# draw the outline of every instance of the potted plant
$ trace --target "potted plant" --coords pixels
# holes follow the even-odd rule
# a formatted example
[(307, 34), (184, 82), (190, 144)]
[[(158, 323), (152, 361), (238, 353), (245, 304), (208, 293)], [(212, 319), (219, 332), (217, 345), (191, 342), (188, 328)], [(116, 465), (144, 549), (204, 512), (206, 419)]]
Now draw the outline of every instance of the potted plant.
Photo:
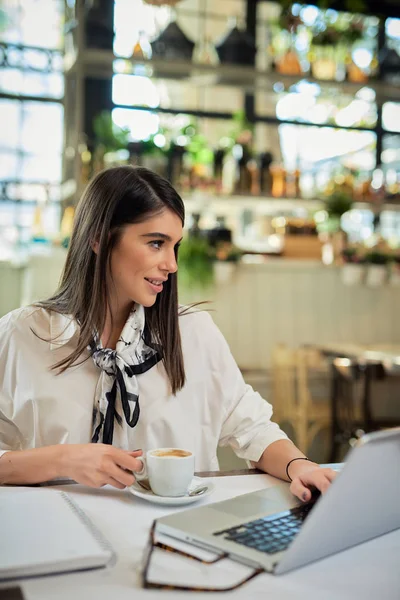
[(337, 26), (340, 37), (340, 42), (346, 67), (347, 77), (349, 81), (362, 83), (368, 81), (368, 72), (365, 70), (360, 68), (353, 60), (352, 53), (355, 48), (365, 37), (365, 33), (366, 27), (362, 16), (358, 15), (353, 15), (350, 20), (343, 15), (338, 19)]
[(213, 251), (207, 239), (198, 235), (194, 236), (188, 236), (183, 239), (180, 246), (178, 257), (179, 281), (183, 288), (189, 292), (193, 289), (207, 289), (213, 284), (214, 278), (213, 261), (214, 263)]
[(397, 287), (400, 287), (400, 252), (398, 248), (394, 251), (394, 252), (392, 256), (390, 274), (390, 284)]
[(312, 73), (315, 78), (323, 80), (335, 80), (337, 71), (337, 45), (340, 40), (339, 31), (332, 25), (318, 21), (317, 27), (313, 32), (311, 44), (311, 52), (310, 60)]
[(129, 142), (130, 132), (129, 128), (122, 128), (118, 126), (113, 122), (111, 112), (107, 111), (103, 111), (95, 117), (93, 121), (94, 139), (93, 168), (95, 173), (103, 169), (105, 165), (105, 155), (108, 153), (114, 153), (120, 150), (127, 150)]
[[(128, 147), (129, 155), (129, 159), (131, 163), (146, 167), (165, 177), (167, 174), (167, 151), (160, 147), (155, 143), (156, 133), (145, 140), (138, 140), (133, 142), (129, 142)], [(158, 133), (162, 133), (160, 130)]]
[(219, 283), (227, 283), (232, 277), (236, 267), (242, 256), (242, 251), (230, 242), (219, 242), (215, 249), (215, 263), (214, 265), (215, 281)]
[(302, 74), (304, 71), (300, 60), (300, 56), (296, 48), (296, 39), (300, 29), (305, 27), (300, 15), (293, 14), (292, 6), (290, 5), (283, 8), (279, 19), (275, 24), (271, 23), (272, 29), (276, 31), (272, 38), (271, 49), (271, 53), (274, 57), (273, 67), (281, 74), (294, 75)]
[(383, 249), (378, 246), (375, 246), (365, 253), (365, 261), (367, 265), (366, 280), (366, 284), (371, 287), (377, 287), (384, 284), (388, 275), (388, 265), (391, 259), (390, 255), (387, 250)]
[(339, 221), (338, 225), (340, 228), (340, 219), (343, 214), (349, 211), (352, 207), (353, 203), (353, 199), (349, 193), (345, 189), (337, 188), (327, 197), (326, 202), (326, 209), (330, 218)]
[(343, 262), (341, 273), (342, 282), (346, 285), (358, 285), (362, 283), (365, 274), (364, 257), (361, 248), (355, 245), (348, 246), (343, 249), (341, 254)]
[(339, 261), (343, 251), (346, 246), (346, 241), (347, 237), (345, 232), (341, 229), (341, 216), (352, 208), (353, 201), (352, 197), (346, 189), (342, 187), (338, 187), (325, 199), (325, 205), (328, 218), (322, 223), (318, 224), (318, 231), (321, 237), (324, 242), (322, 250), (322, 255), (331, 258), (322, 261), (328, 264)]

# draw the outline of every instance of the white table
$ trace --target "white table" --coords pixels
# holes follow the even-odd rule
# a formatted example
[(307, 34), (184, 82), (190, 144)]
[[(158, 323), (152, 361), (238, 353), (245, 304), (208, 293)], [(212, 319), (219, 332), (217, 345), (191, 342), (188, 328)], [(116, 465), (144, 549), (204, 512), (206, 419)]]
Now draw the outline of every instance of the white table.
[[(119, 600), (177, 598), (222, 598), (221, 593), (197, 593), (157, 590), (145, 590), (140, 587), (140, 573), (144, 548), (147, 542), (149, 530), (153, 520), (178, 508), (156, 506), (131, 495), (128, 491), (121, 491), (108, 487), (96, 490), (77, 485), (56, 486), (69, 493), (109, 540), (118, 554), (117, 566), (100, 570), (23, 580), (20, 584), (26, 600)], [(377, 600), (400, 600), (400, 529), (379, 538), (280, 577), (267, 574), (260, 575), (230, 595), (239, 598), (267, 598), (283, 600)], [(226, 499), (235, 495), (273, 485), (277, 480), (265, 474), (213, 478), (215, 492), (210, 498), (202, 499), (203, 503)], [(0, 487), (0, 494), (15, 493), (16, 487)], [(34, 488), (39, 495), (42, 488)], [(21, 493), (28, 489), (20, 487)]]

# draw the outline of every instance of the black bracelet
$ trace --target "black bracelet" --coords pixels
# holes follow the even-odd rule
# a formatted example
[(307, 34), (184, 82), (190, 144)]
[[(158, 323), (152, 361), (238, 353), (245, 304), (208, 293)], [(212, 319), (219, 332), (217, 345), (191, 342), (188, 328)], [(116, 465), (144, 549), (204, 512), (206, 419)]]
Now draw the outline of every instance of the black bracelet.
[(305, 457), (299, 457), (292, 459), (287, 463), (286, 468), (286, 473), (287, 477), (291, 483), (292, 479), (289, 474), (288, 469), (291, 463), (297, 460), (304, 460), (308, 461), (311, 460)]

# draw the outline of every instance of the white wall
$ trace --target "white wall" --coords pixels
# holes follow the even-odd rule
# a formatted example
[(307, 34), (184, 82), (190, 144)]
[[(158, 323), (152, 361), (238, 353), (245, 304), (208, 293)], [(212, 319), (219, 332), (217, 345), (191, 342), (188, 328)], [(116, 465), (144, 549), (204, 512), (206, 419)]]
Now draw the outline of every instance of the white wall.
[[(209, 290), (181, 290), (180, 302), (210, 300), (208, 307), (215, 321), (228, 341), (236, 361), (243, 369), (264, 369), (268, 366), (272, 347), (278, 342), (294, 346), (304, 343), (322, 343), (345, 342), (368, 344), (379, 343), (393, 344), (400, 343), (400, 321), (397, 316), (400, 299), (400, 287), (393, 287), (388, 284), (377, 289), (369, 288), (364, 285), (349, 287), (342, 284), (340, 267), (327, 267), (317, 262), (285, 259), (276, 259), (264, 264), (242, 264), (236, 268), (231, 280), (221, 283)], [(19, 306), (48, 296), (55, 291), (62, 269), (65, 253), (61, 250), (51, 257), (36, 257), (24, 268), (0, 263), (0, 316)]]
[(400, 299), (400, 288), (387, 285), (374, 289), (363, 285), (352, 287), (342, 284), (340, 267), (327, 267), (317, 262), (283, 259), (277, 259), (261, 265), (239, 265), (231, 281), (217, 286), (213, 291), (182, 292), (180, 301), (211, 300), (212, 316), (224, 334), (239, 365), (243, 368), (264, 368), (268, 365), (271, 350), (275, 343), (285, 343), (293, 347), (303, 343), (349, 342), (366, 344), (379, 343), (400, 343), (400, 321), (397, 316)]

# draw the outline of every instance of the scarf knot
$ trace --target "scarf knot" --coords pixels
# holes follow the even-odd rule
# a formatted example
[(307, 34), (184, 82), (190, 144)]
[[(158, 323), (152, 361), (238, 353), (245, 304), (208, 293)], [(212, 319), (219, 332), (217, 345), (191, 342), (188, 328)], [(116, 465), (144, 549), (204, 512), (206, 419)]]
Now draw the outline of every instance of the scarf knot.
[[(139, 387), (136, 376), (145, 372), (162, 359), (161, 353), (157, 349), (150, 346), (144, 341), (143, 334), (145, 325), (144, 306), (135, 304), (116, 345), (116, 349), (103, 348), (98, 335), (94, 334), (94, 340), (90, 348), (94, 363), (101, 371), (95, 394), (95, 400), (93, 414), (92, 443), (101, 442), (127, 449), (131, 446), (128, 439), (128, 428), (134, 428), (138, 422), (140, 413), (139, 400)], [(117, 422), (118, 428), (114, 427)]]
[(117, 357), (117, 351), (105, 348), (98, 348), (93, 352), (92, 357), (96, 365), (97, 366), (111, 376), (116, 375), (117, 369), (116, 361)]

